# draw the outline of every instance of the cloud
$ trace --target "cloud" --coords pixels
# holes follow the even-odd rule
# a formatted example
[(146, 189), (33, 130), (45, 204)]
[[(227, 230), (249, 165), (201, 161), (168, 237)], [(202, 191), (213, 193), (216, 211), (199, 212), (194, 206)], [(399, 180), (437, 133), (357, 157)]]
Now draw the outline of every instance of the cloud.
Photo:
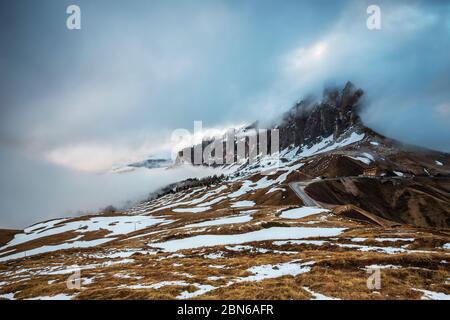
[(152, 192), (171, 183), (191, 177), (202, 177), (221, 173), (221, 171), (209, 168), (185, 166), (170, 170), (160, 169), (149, 170), (145, 169), (140, 169), (123, 174), (107, 173), (100, 174), (86, 171), (72, 170), (53, 165), (29, 155), (0, 148), (0, 163), (9, 165), (0, 165), (0, 175), (2, 179), (0, 183), (0, 192), (2, 201), (0, 203), (0, 227), (5, 228), (23, 228), (33, 223), (50, 219), (77, 215), (81, 212), (87, 213), (94, 212), (109, 205), (122, 207), (144, 199)]
[(445, 103), (447, 104), (442, 104), (437, 106), (435, 109), (437, 114), (441, 119), (443, 118), (447, 120), (450, 120), (450, 103)]
[(172, 160), (175, 160), (176, 154), (184, 148), (197, 144), (206, 139), (212, 139), (223, 136), (229, 129), (245, 127), (246, 123), (224, 124), (220, 126), (202, 128), (202, 123), (199, 122), (200, 125), (195, 128), (194, 122), (192, 128), (180, 128), (173, 130), (169, 140), (167, 134), (162, 134), (160, 140), (146, 136), (139, 138), (142, 142), (136, 145), (136, 137), (130, 140), (124, 141), (94, 142), (73, 144), (59, 146), (43, 152), (43, 158), (53, 164), (73, 170), (86, 172), (101, 173), (106, 172), (115, 167), (121, 166), (155, 157), (167, 158), (172, 155)]
[(125, 145), (92, 144), (84, 143), (83, 144), (73, 145), (56, 148), (46, 153), (46, 159), (52, 163), (58, 165), (74, 170), (99, 173), (107, 171), (118, 165), (124, 165), (142, 160), (149, 157), (154, 149), (150, 146), (142, 146), (137, 149), (132, 149)]
[[(381, 6), (382, 18), (382, 30), (367, 30), (365, 22), (365, 6), (361, 4), (357, 5), (351, 4), (348, 8), (321, 39), (300, 45), (289, 52), (283, 60), (283, 71), (280, 77), (286, 77), (280, 81), (291, 83), (297, 79), (294, 85), (298, 87), (312, 87), (325, 84), (329, 79), (335, 79), (347, 77), (363, 78), (369, 78), (374, 75), (379, 77), (381, 72), (386, 73), (390, 76), (392, 71), (396, 72), (407, 67), (401, 60), (397, 60), (396, 54), (407, 55), (412, 52), (407, 52), (409, 45), (426, 43), (427, 39), (422, 35), (441, 22), (437, 12), (429, 12), (430, 8), (420, 8), (413, 5), (402, 4), (398, 5), (385, 4)], [(430, 53), (420, 51), (415, 53), (417, 60), (421, 56), (426, 56)], [(385, 70), (393, 62), (396, 66), (393, 70)], [(408, 79), (403, 79), (404, 83), (408, 83)]]
[(439, 14), (431, 11), (426, 11), (413, 4), (400, 4), (392, 6), (390, 5), (385, 6), (387, 10), (384, 10), (383, 19), (383, 28), (387, 29), (391, 31), (413, 32), (422, 30), (432, 26), (439, 22)]
[[(319, 97), (324, 86), (328, 84), (343, 86), (348, 79), (366, 91), (366, 107), (362, 115), (367, 125), (383, 133), (406, 142), (418, 144), (427, 147), (450, 151), (450, 133), (446, 127), (436, 123), (436, 114), (445, 114), (450, 95), (444, 84), (450, 79), (444, 74), (450, 70), (450, 62), (446, 54), (450, 46), (449, 33), (445, 26), (445, 10), (438, 5), (426, 5), (417, 2), (381, 3), (382, 30), (371, 31), (366, 28), (366, 4), (351, 2), (321, 37), (306, 41), (302, 39), (296, 40), (299, 44), (280, 57), (279, 71), (271, 89), (255, 99), (253, 106), (254, 110), (263, 109), (263, 114), (273, 117), (280, 113), (280, 105), (284, 111), (300, 97), (306, 97), (311, 93)], [(426, 132), (417, 129), (427, 123)]]
[(322, 41), (314, 44), (310, 47), (305, 48), (303, 47), (296, 49), (288, 58), (286, 65), (286, 72), (299, 71), (304, 71), (308, 68), (313, 69), (318, 67), (324, 62), (329, 49), (329, 45), (326, 41)]
[[(144, 0), (124, 7), (112, 2), (106, 13), (103, 7), (87, 1), (80, 1), (83, 14), (83, 28), (78, 32), (70, 32), (53, 24), (59, 20), (48, 12), (54, 11), (55, 3), (44, 2), (35, 9), (35, 18), (45, 14), (54, 39), (47, 39), (46, 25), (35, 26), (30, 23), (23, 26), (27, 34), (19, 34), (14, 28), (14, 21), (4, 20), (6, 30), (16, 34), (20, 48), (2, 53), (1, 66), (5, 73), (11, 75), (10, 90), (3, 88), (2, 95), (8, 103), (2, 104), (1, 134), (6, 141), (18, 139), (42, 150), (47, 154), (53, 150), (72, 148), (68, 146), (92, 144), (92, 140), (114, 141), (126, 136), (131, 137), (143, 133), (152, 137), (160, 135), (160, 131), (185, 125), (186, 118), (194, 108), (207, 108), (203, 105), (195, 106), (195, 98), (188, 97), (201, 85), (216, 50), (220, 50), (222, 40), (219, 35), (230, 29), (230, 25), (237, 25), (227, 8), (220, 3), (180, 3), (175, 6), (160, 2), (149, 3)], [(24, 63), (16, 53), (20, 51), (33, 52), (33, 56)], [(19, 6), (9, 9), (13, 14), (21, 16), (27, 14)], [(50, 42), (50, 46), (40, 44), (44, 39)], [(32, 34), (37, 41), (27, 41)], [(52, 155), (51, 159), (62, 157)]]

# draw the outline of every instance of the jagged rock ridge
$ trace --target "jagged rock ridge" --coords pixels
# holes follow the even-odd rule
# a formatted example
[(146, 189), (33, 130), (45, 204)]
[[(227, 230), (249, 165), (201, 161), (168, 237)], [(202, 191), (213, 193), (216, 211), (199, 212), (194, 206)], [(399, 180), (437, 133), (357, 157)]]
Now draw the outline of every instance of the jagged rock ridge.
[[(293, 146), (310, 145), (325, 137), (332, 135), (336, 139), (350, 128), (354, 127), (354, 130), (365, 130), (360, 118), (359, 113), (361, 98), (363, 95), (363, 90), (357, 88), (350, 82), (348, 82), (342, 90), (335, 88), (328, 88), (324, 90), (323, 97), (320, 102), (313, 102), (307, 99), (299, 101), (287, 112), (282, 117), (278, 123), (273, 123), (272, 128), (279, 130), (279, 149), (281, 150)], [(186, 163), (191, 163), (194, 156), (194, 151), (195, 145), (184, 149), (180, 151), (175, 164)], [(258, 129), (258, 121), (244, 128), (240, 129), (240, 137), (235, 139), (234, 148), (234, 154), (236, 154), (238, 139), (247, 132)], [(251, 152), (251, 148), (248, 137), (244, 137), (246, 146), (245, 154), (247, 158)], [(203, 152), (213, 139), (203, 140), (201, 149)], [(270, 134), (267, 135), (267, 150), (270, 153), (272, 143)], [(223, 141), (223, 161), (225, 164), (225, 156), (227, 149), (224, 136)], [(257, 149), (261, 150), (259, 144)]]
[(324, 90), (323, 98), (321, 102), (313, 103), (307, 100), (303, 100), (295, 104), (284, 116), (281, 123), (278, 127), (280, 131), (280, 148), (283, 149), (291, 145), (300, 145), (314, 143), (320, 138), (332, 135), (337, 138), (349, 128), (356, 125), (363, 126), (359, 114), (359, 109), (361, 98), (364, 92), (360, 89), (356, 89), (352, 83), (348, 82), (342, 91), (335, 89), (328, 89)]

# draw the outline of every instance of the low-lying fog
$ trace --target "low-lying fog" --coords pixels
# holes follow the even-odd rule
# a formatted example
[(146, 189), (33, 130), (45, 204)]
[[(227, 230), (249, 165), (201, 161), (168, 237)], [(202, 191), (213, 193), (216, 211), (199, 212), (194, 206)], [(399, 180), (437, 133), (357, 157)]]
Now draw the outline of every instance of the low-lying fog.
[(0, 184), (0, 228), (21, 229), (37, 222), (60, 217), (74, 216), (89, 212), (96, 211), (109, 205), (120, 206), (126, 205), (128, 201), (137, 201), (145, 198), (152, 192), (168, 184), (190, 177), (201, 177), (221, 173), (214, 169), (186, 167), (171, 169), (139, 169), (132, 172), (118, 174), (114, 173), (99, 174), (74, 171), (52, 165), (30, 157), (0, 150), (0, 174), (2, 178)]

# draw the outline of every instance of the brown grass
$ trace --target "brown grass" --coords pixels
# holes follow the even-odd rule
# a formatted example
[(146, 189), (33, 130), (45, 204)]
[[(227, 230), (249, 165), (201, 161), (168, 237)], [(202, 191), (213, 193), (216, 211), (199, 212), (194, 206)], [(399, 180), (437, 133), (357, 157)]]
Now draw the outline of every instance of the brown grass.
[[(344, 299), (420, 299), (422, 294), (412, 288), (423, 289), (450, 294), (450, 288), (447, 281), (450, 276), (449, 266), (441, 261), (449, 261), (447, 252), (440, 247), (449, 241), (449, 235), (444, 231), (404, 226), (399, 228), (387, 229), (369, 225), (328, 214), (315, 215), (300, 219), (282, 219), (275, 213), (294, 204), (289, 187), (283, 186), (288, 191), (266, 195), (267, 189), (260, 190), (241, 199), (254, 200), (258, 205), (242, 210), (257, 209), (250, 223), (208, 227), (204, 230), (183, 228), (185, 225), (239, 214), (240, 210), (230, 208), (230, 203), (240, 199), (229, 199), (215, 205), (211, 211), (199, 213), (174, 213), (169, 209), (159, 210), (154, 216), (163, 215), (175, 222), (165, 225), (158, 225), (122, 236), (115, 241), (94, 248), (66, 250), (0, 263), (0, 282), (6, 282), (0, 289), (0, 294), (14, 292), (17, 299), (56, 295), (62, 293), (74, 295), (76, 299), (174, 299), (183, 291), (193, 292), (197, 290), (196, 284), (210, 285), (217, 288), (195, 299), (309, 299), (313, 297), (303, 287), (324, 295)], [(224, 246), (184, 250), (176, 255), (148, 247), (149, 240), (157, 242), (188, 237), (201, 234), (232, 234), (248, 232), (264, 228), (289, 226), (328, 227), (340, 227), (348, 229), (335, 239), (328, 239), (324, 245), (292, 244), (277, 246), (270, 241), (248, 243), (254, 250), (231, 251)], [(253, 266), (284, 263), (294, 261), (303, 262), (314, 261), (311, 271), (297, 276), (287, 276), (255, 282), (235, 282), (239, 278), (252, 275), (247, 269)], [(65, 281), (70, 274), (46, 274), (48, 267), (74, 266), (95, 265), (90, 269), (81, 269), (82, 279), (92, 279), (92, 283), (84, 285), (82, 290), (68, 290)], [(398, 247), (406, 245), (408, 250), (429, 250), (424, 252), (391, 255), (377, 252), (363, 252), (355, 249), (337, 247), (338, 243), (349, 243), (361, 245)], [(364, 268), (371, 264), (401, 266), (401, 269), (381, 269), (382, 287), (378, 293), (368, 289), (366, 283), (368, 274)], [(17, 249), (26, 250), (43, 245), (57, 244), (76, 237), (77, 232), (37, 239)], [(112, 251), (132, 249), (147, 251), (153, 254), (136, 253), (126, 259), (133, 259), (132, 263), (117, 263), (124, 258), (102, 259), (97, 256)], [(159, 289), (129, 289), (133, 285), (149, 285), (163, 281), (185, 281), (189, 286), (172, 285), (164, 286)], [(375, 237), (414, 237), (414, 242), (397, 241), (393, 242), (378, 242)], [(106, 229), (91, 233), (86, 233), (82, 241), (107, 236)], [(240, 183), (229, 184), (229, 192), (239, 189)], [(366, 241), (359, 243), (350, 241), (354, 237), (365, 237)], [(222, 253), (217, 259), (207, 259), (204, 255)], [(144, 237), (128, 240), (128, 236), (145, 235)], [(272, 204), (271, 197), (275, 198), (281, 205)], [(254, 248), (267, 249), (265, 254)], [(195, 194), (198, 199), (205, 191)], [(311, 221), (318, 222), (312, 225), (306, 223)], [(107, 261), (116, 263), (106, 265)], [(211, 275), (219, 279), (210, 279)]]

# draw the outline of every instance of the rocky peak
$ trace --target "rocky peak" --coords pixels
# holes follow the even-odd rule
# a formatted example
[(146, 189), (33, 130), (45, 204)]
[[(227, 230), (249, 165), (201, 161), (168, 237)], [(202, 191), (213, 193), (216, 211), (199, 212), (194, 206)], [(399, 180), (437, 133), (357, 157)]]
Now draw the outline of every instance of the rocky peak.
[(280, 133), (280, 148), (285, 148), (291, 145), (300, 145), (313, 143), (322, 137), (327, 137), (331, 135), (337, 137), (349, 128), (356, 125), (362, 125), (359, 115), (358, 108), (363, 91), (357, 88), (350, 82), (348, 82), (342, 90), (335, 88), (327, 88), (324, 90), (322, 100), (314, 103), (308, 100), (303, 100), (294, 105), (289, 111), (285, 113), (279, 125)]
[[(289, 110), (284, 114), (279, 122), (273, 124), (272, 128), (279, 128), (279, 148), (282, 150), (292, 145), (299, 146), (313, 144), (325, 137), (332, 135), (336, 138), (346, 131), (351, 127), (362, 127), (362, 123), (360, 119), (358, 109), (363, 91), (355, 87), (351, 82), (347, 82), (343, 89), (333, 88), (326, 88), (323, 93), (322, 99), (318, 102), (311, 98), (307, 98), (298, 102)], [(194, 147), (189, 147), (180, 152), (176, 163), (184, 163), (185, 157), (190, 155), (189, 159), (193, 159)], [(249, 126), (240, 130), (245, 131), (258, 128), (258, 121)], [(204, 150), (211, 141), (203, 141), (201, 150)], [(268, 136), (268, 150), (270, 150), (271, 139)], [(234, 146), (235, 151), (236, 147), (237, 139)], [(249, 150), (246, 150), (246, 154), (249, 154)], [(249, 148), (247, 141), (246, 149)], [(223, 144), (225, 150), (225, 141)]]

